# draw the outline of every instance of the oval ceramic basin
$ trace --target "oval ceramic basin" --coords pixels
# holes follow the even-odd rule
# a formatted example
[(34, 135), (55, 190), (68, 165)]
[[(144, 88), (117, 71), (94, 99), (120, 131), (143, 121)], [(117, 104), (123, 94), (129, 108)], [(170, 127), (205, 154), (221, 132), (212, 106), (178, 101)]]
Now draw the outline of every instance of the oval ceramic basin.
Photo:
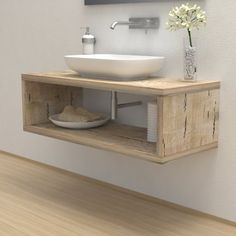
[(83, 77), (88, 77), (106, 79), (111, 79), (130, 80), (147, 78), (149, 76), (159, 71), (163, 65), (164, 57), (150, 56), (123, 55), (107, 54), (93, 54), (91, 55), (71, 55), (65, 56), (65, 60), (69, 68), (78, 73)]

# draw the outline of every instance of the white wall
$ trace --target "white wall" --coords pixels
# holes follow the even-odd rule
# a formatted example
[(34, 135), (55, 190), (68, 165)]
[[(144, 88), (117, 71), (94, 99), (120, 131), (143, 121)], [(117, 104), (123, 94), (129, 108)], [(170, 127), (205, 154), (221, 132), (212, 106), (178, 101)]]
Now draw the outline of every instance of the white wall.
[[(162, 166), (109, 152), (103, 151), (22, 132), (21, 91), (20, 73), (25, 72), (31, 72), (66, 69), (63, 59), (64, 54), (81, 52), (81, 26), (90, 25), (93, 32), (97, 37), (97, 52), (112, 52), (162, 55), (167, 57), (166, 65), (161, 74), (177, 77), (182, 75), (182, 43), (183, 33), (170, 33), (165, 30), (164, 24), (168, 11), (175, 3), (174, 1), (162, 1), (158, 3), (85, 7), (82, 0), (58, 0), (54, 1), (42, 0), (1, 0), (0, 7), (0, 133), (0, 149), (92, 177), (193, 208), (231, 220), (236, 221), (236, 121), (236, 111), (234, 107), (236, 103), (236, 82), (235, 78), (236, 48), (235, 42), (236, 30), (235, 0), (228, 0), (223, 2), (219, 0), (210, 0), (202, 1), (202, 5), (207, 10), (209, 18), (208, 26), (198, 34), (199, 60), (199, 79), (217, 79), (222, 80), (220, 139), (219, 149), (199, 154), (170, 163)], [(151, 32), (147, 35), (138, 31), (130, 31), (125, 27), (119, 27), (113, 33), (108, 27), (113, 20), (125, 20), (130, 16), (161, 16), (161, 28), (158, 33)], [(138, 118), (137, 123), (144, 124), (145, 120), (143, 111), (131, 111)], [(90, 91), (86, 91), (87, 106), (90, 106), (93, 98)], [(101, 101), (101, 106), (106, 103), (106, 94), (99, 94)], [(131, 112), (125, 117), (123, 111), (121, 119), (132, 120)]]

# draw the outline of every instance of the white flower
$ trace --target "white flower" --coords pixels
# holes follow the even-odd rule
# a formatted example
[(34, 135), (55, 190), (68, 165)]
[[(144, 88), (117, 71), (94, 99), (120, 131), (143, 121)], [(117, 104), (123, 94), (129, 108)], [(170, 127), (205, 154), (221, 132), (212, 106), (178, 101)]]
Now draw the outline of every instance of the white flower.
[(169, 19), (167, 23), (168, 28), (172, 31), (176, 31), (177, 30), (186, 28), (188, 31), (192, 31), (194, 29), (199, 29), (201, 26), (206, 24), (207, 19), (205, 11), (202, 10), (200, 6), (196, 5), (190, 5), (188, 2), (187, 4), (183, 4), (179, 7), (174, 7), (169, 13)]

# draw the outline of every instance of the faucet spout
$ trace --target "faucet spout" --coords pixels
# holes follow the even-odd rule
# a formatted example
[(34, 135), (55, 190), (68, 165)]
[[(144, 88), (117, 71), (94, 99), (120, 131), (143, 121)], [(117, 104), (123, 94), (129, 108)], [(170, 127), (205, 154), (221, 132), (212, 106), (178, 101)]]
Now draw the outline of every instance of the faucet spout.
[(110, 29), (114, 30), (118, 23), (116, 20), (115, 22), (114, 22), (111, 24)]
[(110, 29), (114, 30), (115, 29), (117, 25), (132, 25), (135, 23), (128, 21), (116, 21), (112, 23), (110, 27)]

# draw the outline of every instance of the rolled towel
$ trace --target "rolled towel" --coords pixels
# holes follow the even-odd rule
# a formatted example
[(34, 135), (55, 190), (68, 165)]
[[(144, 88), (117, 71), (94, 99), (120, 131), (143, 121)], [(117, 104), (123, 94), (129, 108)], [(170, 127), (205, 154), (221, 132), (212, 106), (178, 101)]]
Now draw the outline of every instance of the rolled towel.
[(67, 106), (66, 106), (61, 114), (59, 114), (59, 119), (63, 121), (72, 122), (90, 122), (101, 119), (102, 117), (102, 115), (101, 114), (89, 112), (89, 111), (82, 107), (76, 107), (78, 108), (69, 105)]

